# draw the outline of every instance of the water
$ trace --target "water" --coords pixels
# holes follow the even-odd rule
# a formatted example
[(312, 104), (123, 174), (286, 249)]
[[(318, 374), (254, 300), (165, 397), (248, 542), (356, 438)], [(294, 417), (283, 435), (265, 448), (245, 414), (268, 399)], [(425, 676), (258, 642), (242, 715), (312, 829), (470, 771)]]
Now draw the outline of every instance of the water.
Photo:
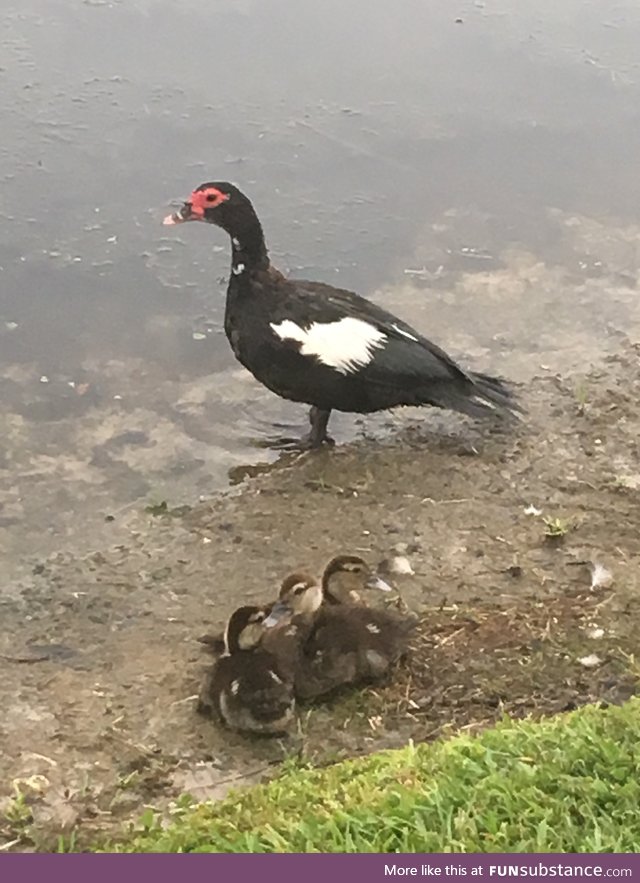
[[(520, 0), (477, 2), (246, 0), (200, 3), (193, 0), (5, 0), (0, 30), (0, 215), (3, 233), (0, 245), (0, 537), (3, 585), (52, 550), (102, 541), (106, 516), (163, 499), (177, 505), (228, 486), (230, 469), (274, 457), (255, 446), (279, 421), (304, 429), (305, 411), (265, 392), (235, 363), (221, 328), (229, 246), (221, 232), (198, 225), (167, 231), (160, 223), (172, 200), (183, 199), (202, 180), (229, 178), (250, 194), (263, 221), (273, 260), (283, 271), (356, 289), (393, 309), (474, 368), (497, 371), (524, 381), (540, 371), (586, 371), (640, 329), (637, 299), (640, 186), (640, 96), (637, 49), (640, 39), (640, 7), (631, 0), (542, 0), (524, 9)], [(384, 429), (384, 417), (356, 420), (339, 414), (331, 426), (340, 441)]]

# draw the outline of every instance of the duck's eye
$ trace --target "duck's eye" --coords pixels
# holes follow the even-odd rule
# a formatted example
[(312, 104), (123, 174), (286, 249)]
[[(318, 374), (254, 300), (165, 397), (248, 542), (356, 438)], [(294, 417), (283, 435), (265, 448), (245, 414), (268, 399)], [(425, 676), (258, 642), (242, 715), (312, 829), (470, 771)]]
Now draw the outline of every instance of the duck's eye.
[(206, 199), (207, 202), (215, 202), (217, 198), (216, 195), (209, 193), (211, 194), (207, 194)]
[(302, 594), (305, 590), (306, 587), (304, 586), (299, 586), (294, 590), (294, 594), (297, 595), (298, 595)]

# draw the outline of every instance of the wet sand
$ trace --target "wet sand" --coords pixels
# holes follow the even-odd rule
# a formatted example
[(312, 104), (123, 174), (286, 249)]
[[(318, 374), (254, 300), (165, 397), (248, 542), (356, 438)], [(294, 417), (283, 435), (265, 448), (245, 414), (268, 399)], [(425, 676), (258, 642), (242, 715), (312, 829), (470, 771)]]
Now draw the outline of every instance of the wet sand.
[[(198, 798), (222, 796), (230, 787), (271, 776), (285, 757), (302, 756), (315, 764), (491, 722), (505, 711), (516, 715), (551, 713), (597, 699), (619, 702), (635, 691), (639, 560), (637, 443), (640, 378), (637, 347), (627, 343), (623, 352), (586, 377), (538, 376), (520, 390), (530, 415), (517, 430), (429, 416), (389, 436), (300, 457), (287, 456), (234, 493), (183, 511), (128, 513), (126, 525), (111, 524), (129, 537), (84, 556), (54, 554), (37, 565), (28, 583), (2, 603), (3, 739), (0, 780), (8, 797), (16, 779), (27, 794), (36, 824), (19, 848), (73, 825), (86, 838), (111, 831), (150, 804), (167, 806), (185, 789)], [(235, 603), (269, 598), (281, 575), (300, 564), (318, 570), (330, 555), (343, 550), (360, 552), (374, 563), (399, 553), (409, 558), (414, 574), (393, 578), (405, 602), (422, 617), (411, 654), (387, 685), (341, 695), (327, 704), (301, 709), (299, 731), (289, 739), (267, 742), (233, 735), (195, 713), (194, 698), (208, 659), (196, 637), (220, 626)], [(559, 518), (568, 531), (560, 540), (547, 537), (544, 518)], [(592, 589), (591, 566), (604, 565), (613, 577)]]

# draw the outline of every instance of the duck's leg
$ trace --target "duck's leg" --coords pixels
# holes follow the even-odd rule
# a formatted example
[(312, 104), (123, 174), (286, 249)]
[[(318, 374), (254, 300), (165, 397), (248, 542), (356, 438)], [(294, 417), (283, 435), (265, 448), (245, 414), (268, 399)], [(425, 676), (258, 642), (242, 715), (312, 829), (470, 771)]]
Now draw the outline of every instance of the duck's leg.
[(331, 411), (325, 410), (312, 406), (309, 413), (310, 431), (300, 438), (286, 438), (267, 439), (255, 442), (256, 446), (267, 447), (275, 450), (296, 451), (305, 451), (319, 449), (323, 444), (334, 445), (335, 441), (327, 435), (327, 426)]
[(335, 441), (327, 435), (327, 427), (331, 412), (330, 410), (322, 410), (312, 405), (309, 414), (309, 421), (311, 425), (311, 429), (307, 436), (302, 440), (306, 447), (313, 449), (321, 447), (323, 444), (334, 445)]

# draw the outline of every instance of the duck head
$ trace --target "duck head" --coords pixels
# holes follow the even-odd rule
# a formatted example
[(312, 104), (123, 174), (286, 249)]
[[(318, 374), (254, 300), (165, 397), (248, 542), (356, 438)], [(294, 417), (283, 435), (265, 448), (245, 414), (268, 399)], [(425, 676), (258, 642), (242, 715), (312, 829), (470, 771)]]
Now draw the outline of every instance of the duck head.
[(224, 642), (226, 653), (231, 654), (240, 651), (254, 649), (260, 643), (265, 627), (265, 621), (269, 613), (266, 609), (255, 606), (243, 606), (234, 611), (227, 624), (224, 635)]
[(194, 190), (178, 211), (165, 217), (163, 221), (163, 225), (174, 225), (192, 221), (202, 221), (214, 224), (224, 229), (228, 232), (238, 226), (238, 222), (245, 215), (253, 217), (254, 211), (248, 198), (234, 185), (228, 182), (208, 182), (200, 185)]
[(392, 587), (373, 572), (367, 562), (359, 556), (345, 554), (334, 557), (325, 568), (322, 579), (323, 596), (329, 604), (362, 602), (362, 593), (372, 589), (386, 592), (392, 591)]
[(285, 578), (281, 586), (278, 599), (272, 607), (269, 615), (265, 622), (267, 628), (275, 626), (285, 617), (298, 616), (312, 616), (319, 608), (323, 600), (323, 592), (321, 584), (307, 573), (297, 572), (291, 574)]

